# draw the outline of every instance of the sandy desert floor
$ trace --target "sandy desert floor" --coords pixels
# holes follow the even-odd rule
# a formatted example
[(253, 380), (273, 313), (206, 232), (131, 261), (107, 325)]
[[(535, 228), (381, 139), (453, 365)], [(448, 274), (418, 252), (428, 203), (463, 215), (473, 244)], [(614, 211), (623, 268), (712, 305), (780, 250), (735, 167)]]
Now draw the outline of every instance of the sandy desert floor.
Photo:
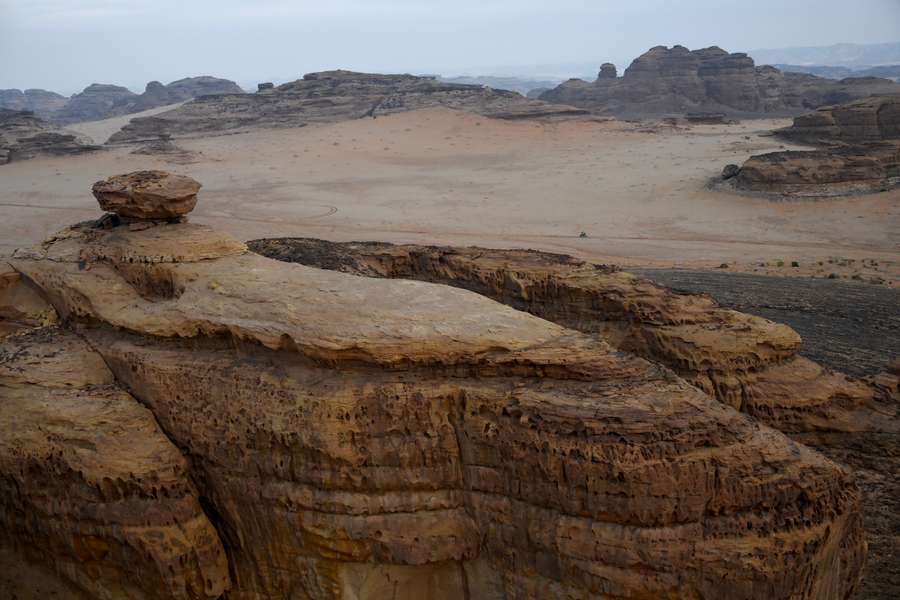
[[(536, 248), (626, 265), (716, 268), (726, 262), (730, 271), (862, 279), (896, 287), (900, 278), (900, 190), (853, 198), (783, 202), (707, 189), (707, 183), (728, 163), (739, 163), (754, 153), (778, 149), (782, 142), (764, 133), (789, 121), (746, 121), (732, 125), (702, 125), (680, 130), (621, 122), (569, 122), (553, 123), (497, 121), (448, 110), (429, 110), (327, 125), (251, 132), (176, 142), (196, 155), (190, 165), (167, 162), (164, 157), (132, 155), (128, 146), (80, 157), (35, 159), (0, 167), (0, 255), (41, 239), (64, 225), (99, 215), (89, 189), (93, 182), (108, 175), (153, 167), (190, 175), (205, 184), (192, 219), (224, 229), (242, 239), (276, 236), (313, 236), (340, 241), (357, 240)], [(122, 123), (82, 124), (82, 131), (100, 138)]]

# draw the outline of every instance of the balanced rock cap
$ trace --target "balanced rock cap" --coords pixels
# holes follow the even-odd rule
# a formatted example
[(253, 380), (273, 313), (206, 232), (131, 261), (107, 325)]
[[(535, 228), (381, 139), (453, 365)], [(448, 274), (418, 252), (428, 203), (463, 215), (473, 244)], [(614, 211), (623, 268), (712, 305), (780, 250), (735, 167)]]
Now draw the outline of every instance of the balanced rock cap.
[(95, 183), (92, 188), (93, 193), (103, 210), (125, 217), (140, 219), (174, 219), (190, 213), (196, 205), (197, 197), (201, 184), (192, 178), (157, 170), (147, 170), (114, 176)]

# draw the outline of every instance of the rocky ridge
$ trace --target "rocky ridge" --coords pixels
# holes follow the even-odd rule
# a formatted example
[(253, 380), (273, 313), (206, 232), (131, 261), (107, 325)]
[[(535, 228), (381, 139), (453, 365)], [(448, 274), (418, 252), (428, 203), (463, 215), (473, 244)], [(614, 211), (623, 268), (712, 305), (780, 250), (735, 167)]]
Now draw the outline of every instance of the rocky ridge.
[[(0, 387), (18, 400), (0, 404), (0, 422), (17, 433), (0, 444), (0, 539), (22, 563), (13, 578), (41, 560), (64, 582), (93, 597), (227, 597), (240, 599), (429, 597), (434, 598), (617, 597), (845, 598), (857, 587), (865, 553), (857, 488), (850, 474), (817, 453), (699, 391), (665, 367), (614, 349), (597, 335), (578, 332), (464, 290), (434, 283), (368, 278), (277, 261), (248, 252), (244, 245), (200, 225), (114, 216), (73, 226), (9, 261), (23, 283), (39, 291), (61, 317), (63, 326), (6, 337), (0, 356)], [(144, 567), (125, 573), (119, 568), (137, 547)], [(54, 493), (52, 504), (42, 492), (45, 477)]]
[(40, 89), (27, 89), (23, 91), (16, 89), (5, 89), (0, 91), (0, 109), (5, 109), (19, 111), (29, 111), (44, 119), (49, 118), (58, 111), (63, 108), (68, 98), (54, 92)]
[(843, 102), (876, 94), (900, 94), (900, 84), (890, 80), (873, 77), (851, 77), (837, 81), (800, 73), (783, 72), (771, 66), (756, 66), (752, 58), (743, 53), (729, 53), (716, 46), (693, 51), (683, 46), (677, 45), (671, 48), (657, 46), (635, 59), (621, 77), (615, 77), (615, 70), (605, 65), (596, 81), (570, 80), (540, 95), (539, 99), (581, 107), (597, 113), (629, 118), (700, 112), (723, 113), (730, 116), (793, 115), (825, 105)]
[(213, 94), (243, 94), (243, 90), (234, 81), (207, 76), (201, 76), (178, 80), (165, 85), (157, 81), (150, 81), (142, 94), (136, 94), (124, 87), (105, 84), (91, 84), (81, 93), (73, 95), (62, 109), (49, 116), (54, 120), (63, 124), (97, 120), (144, 111), (156, 107), (179, 103), (204, 95)]
[(569, 106), (560, 106), (526, 98), (517, 93), (474, 85), (447, 83), (429, 77), (371, 74), (346, 71), (329, 71), (306, 74), (303, 79), (277, 86), (263, 87), (255, 94), (222, 94), (200, 98), (159, 115), (134, 119), (109, 139), (110, 143), (143, 142), (165, 136), (180, 137), (194, 135), (206, 135), (246, 128), (269, 127), (298, 127), (313, 123), (328, 123), (433, 107), (444, 107), (472, 112), (488, 117), (504, 119), (567, 118), (583, 116), (587, 111)]
[(812, 113), (796, 117), (792, 126), (779, 130), (777, 134), (792, 141), (820, 146), (817, 150), (776, 152), (753, 156), (744, 163), (734, 175), (733, 183), (738, 189), (794, 197), (818, 197), (882, 191), (900, 185), (900, 96), (875, 96), (840, 105), (824, 107)]
[[(882, 406), (868, 386), (798, 356), (801, 339), (791, 328), (754, 316), (719, 307), (710, 297), (675, 292), (610, 266), (587, 263), (568, 256), (534, 251), (404, 245), (370, 242), (338, 243), (302, 238), (256, 240), (249, 243), (250, 249), (272, 258), (371, 277), (415, 279), (461, 287), (575, 330), (600, 335), (615, 347), (665, 365), (724, 404), (747, 413), (784, 432), (882, 430)], [(897, 422), (887, 428), (900, 431)]]
[(62, 128), (46, 121), (27, 111), (14, 111), (0, 108), (0, 165), (41, 155), (49, 155), (58, 156), (79, 154), (99, 150), (98, 146), (92, 145), (90, 140), (79, 134)]

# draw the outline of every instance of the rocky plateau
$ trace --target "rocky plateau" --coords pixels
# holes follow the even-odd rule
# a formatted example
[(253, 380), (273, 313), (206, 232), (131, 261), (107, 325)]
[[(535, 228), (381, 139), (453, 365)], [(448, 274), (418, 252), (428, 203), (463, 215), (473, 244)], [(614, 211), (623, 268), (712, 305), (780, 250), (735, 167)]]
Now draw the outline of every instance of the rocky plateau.
[[(866, 557), (860, 489), (851, 471), (785, 434), (842, 436), (867, 431), (890, 432), (897, 420), (886, 388), (848, 379), (795, 356), (801, 340), (787, 327), (717, 307), (706, 297), (676, 294), (617, 270), (535, 252), (286, 242), (266, 250), (313, 266), (266, 258), (226, 235), (187, 221), (189, 186), (162, 173), (142, 172), (97, 183), (94, 192), (115, 213), (65, 229), (30, 249), (17, 251), (0, 277), (0, 315), (6, 324), (0, 346), (0, 441), (0, 554), (4, 583), (19, 599), (38, 598), (50, 587), (73, 598), (375, 599), (380, 598), (848, 598), (859, 588)], [(181, 201), (163, 220), (145, 210), (168, 196)]]

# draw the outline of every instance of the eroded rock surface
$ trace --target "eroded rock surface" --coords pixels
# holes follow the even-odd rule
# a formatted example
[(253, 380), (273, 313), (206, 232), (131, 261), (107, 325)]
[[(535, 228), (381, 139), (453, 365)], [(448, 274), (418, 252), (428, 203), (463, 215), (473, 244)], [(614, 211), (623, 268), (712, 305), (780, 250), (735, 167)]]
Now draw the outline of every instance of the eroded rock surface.
[(126, 217), (141, 219), (176, 219), (189, 213), (194, 208), (201, 185), (191, 178), (157, 170), (147, 170), (116, 176), (95, 183), (92, 190), (102, 209)]
[(744, 163), (733, 181), (738, 189), (795, 197), (820, 197), (883, 191), (900, 185), (900, 96), (892, 97), (874, 97), (839, 105), (822, 108), (813, 113), (796, 117), (792, 126), (778, 131), (779, 135), (788, 139), (821, 146), (817, 150), (776, 152), (753, 156)]
[(162, 135), (179, 136), (207, 134), (244, 128), (265, 127), (297, 127), (312, 123), (327, 123), (432, 107), (443, 107), (469, 111), (489, 117), (508, 119), (533, 118), (567, 118), (585, 115), (586, 110), (528, 99), (517, 93), (474, 85), (447, 83), (429, 77), (371, 74), (346, 71), (328, 71), (308, 74), (302, 79), (271, 88), (264, 88), (254, 94), (222, 94), (200, 98), (167, 112), (155, 116), (134, 119), (110, 138), (110, 143), (155, 140)]
[(92, 145), (88, 139), (74, 132), (68, 131), (42, 119), (27, 111), (13, 111), (0, 108), (0, 166), (14, 161), (30, 159), (40, 155), (62, 156), (78, 154), (99, 150), (98, 146)]
[(664, 367), (618, 351), (598, 337), (569, 329), (465, 290), (424, 282), (366, 278), (272, 260), (249, 252), (228, 237), (189, 223), (119, 223), (107, 219), (69, 229), (29, 251), (19, 252), (10, 263), (50, 301), (68, 326), (97, 350), (117, 381), (153, 413), (166, 437), (191, 457), (190, 478), (228, 554), (232, 598), (480, 598), (614, 597), (845, 598), (857, 587), (864, 556), (858, 490), (849, 473), (820, 455), (706, 395)]
[(250, 248), (272, 258), (373, 277), (406, 278), (443, 283), (472, 290), (508, 305), (582, 332), (599, 334), (616, 347), (666, 365), (725, 404), (748, 413), (785, 432), (820, 430), (856, 431), (883, 427), (871, 388), (798, 356), (801, 339), (791, 328), (757, 317), (719, 307), (709, 296), (678, 293), (609, 266), (586, 263), (567, 256), (533, 251), (403, 245), (380, 243), (338, 243), (302, 238), (288, 238), (251, 241)]
[(635, 59), (620, 78), (615, 77), (615, 70), (605, 65), (596, 81), (570, 80), (540, 95), (540, 99), (585, 108), (595, 112), (625, 117), (657, 116), (674, 113), (703, 112), (719, 112), (734, 116), (784, 115), (797, 114), (823, 105), (839, 103), (876, 94), (900, 94), (900, 84), (890, 80), (873, 77), (849, 78), (838, 81), (801, 73), (783, 72), (771, 66), (756, 66), (752, 58), (743, 53), (729, 53), (716, 46), (692, 51), (682, 45), (671, 47), (657, 46)]
[[(119, 387), (100, 355), (94, 352), (81, 338), (63, 329), (47, 328), (11, 336), (0, 342), (0, 458), (0, 546), (17, 555), (24, 564), (34, 563), (60, 581), (55, 586), (78, 589), (90, 598), (142, 599), (171, 598), (190, 600), (221, 597), (229, 583), (225, 553), (217, 533), (201, 509), (196, 490), (187, 475), (188, 461), (160, 430), (152, 413)], [(24, 599), (39, 598), (34, 592), (46, 584), (21, 579), (33, 576), (27, 569), (9, 574)]]

